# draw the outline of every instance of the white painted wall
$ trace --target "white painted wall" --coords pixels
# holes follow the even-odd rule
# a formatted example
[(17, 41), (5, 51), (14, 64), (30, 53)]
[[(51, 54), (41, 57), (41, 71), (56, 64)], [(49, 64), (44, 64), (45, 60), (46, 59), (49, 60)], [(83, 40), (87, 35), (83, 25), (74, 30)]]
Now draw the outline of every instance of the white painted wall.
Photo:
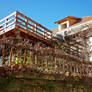
[(67, 31), (69, 30), (66, 30), (62, 29), (62, 25), (65, 24), (67, 24), (67, 28), (64, 29), (70, 28), (69, 27), (69, 21), (66, 21), (58, 25), (58, 29), (59, 31), (55, 34), (59, 34), (57, 33), (64, 35), (64, 32)]
[[(67, 31), (69, 36), (70, 35), (77, 33), (81, 28), (81, 31), (83, 31), (89, 28), (87, 27), (82, 27), (89, 24), (91, 24), (92, 26), (92, 20), (85, 22), (75, 26), (69, 26), (69, 22), (67, 21), (63, 23), (68, 23), (67, 26), (68, 24), (68, 28), (63, 29), (61, 28), (61, 24), (58, 25), (58, 29), (59, 31), (54, 34), (61, 34), (65, 31)], [(78, 29), (79, 29), (79, 30), (78, 31)]]

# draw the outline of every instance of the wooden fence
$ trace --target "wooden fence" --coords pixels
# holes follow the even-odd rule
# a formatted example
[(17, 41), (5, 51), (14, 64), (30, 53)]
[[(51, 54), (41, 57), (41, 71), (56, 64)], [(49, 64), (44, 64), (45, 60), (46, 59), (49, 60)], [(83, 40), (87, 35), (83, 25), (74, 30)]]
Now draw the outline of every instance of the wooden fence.
[(31, 68), (31, 69), (35, 69), (40, 72), (42, 72), (48, 74), (63, 74), (68, 76), (71, 75), (76, 76), (80, 75), (85, 76), (90, 76), (91, 78), (92, 70), (91, 72), (92, 67), (92, 63), (88, 61), (86, 61), (82, 60), (84, 59), (78, 58), (69, 54), (64, 53), (61, 49), (56, 49), (48, 47), (44, 47), (42, 44), (42, 46), (38, 44), (35, 46), (33, 46), (26, 41), (21, 39), (20, 40), (16, 39), (13, 39), (13, 42), (9, 37), (6, 42), (6, 40), (0, 42), (1, 46), (0, 44), (0, 52), (1, 50), (0, 55), (1, 53), (0, 58), (0, 62), (2, 62), (1, 66), (9, 66), (16, 65), (16, 63), (19, 67), (22, 66), (20, 67), (27, 66)]

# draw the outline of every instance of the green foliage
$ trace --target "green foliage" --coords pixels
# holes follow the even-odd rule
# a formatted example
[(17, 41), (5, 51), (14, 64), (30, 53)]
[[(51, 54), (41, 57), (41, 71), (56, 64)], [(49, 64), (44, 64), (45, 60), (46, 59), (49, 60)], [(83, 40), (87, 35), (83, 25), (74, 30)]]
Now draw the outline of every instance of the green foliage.
[(19, 64), (17, 65), (22, 66), (23, 62), (23, 58), (21, 57), (17, 58), (19, 57), (15, 57), (14, 64)]

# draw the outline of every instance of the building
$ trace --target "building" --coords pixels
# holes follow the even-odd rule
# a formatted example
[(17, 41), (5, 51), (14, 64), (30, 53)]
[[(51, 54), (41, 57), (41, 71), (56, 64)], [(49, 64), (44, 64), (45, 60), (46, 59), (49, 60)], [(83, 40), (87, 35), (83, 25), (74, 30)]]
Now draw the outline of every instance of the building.
[(82, 46), (78, 44), (77, 43), (77, 47), (78, 48), (74, 47), (75, 43), (74, 44), (73, 43), (71, 47), (72, 49), (75, 48), (77, 49), (77, 55), (80, 51), (82, 53), (78, 55), (80, 56), (81, 54), (83, 58), (87, 60), (92, 62), (92, 16), (82, 17), (82, 18), (70, 16), (69, 16), (65, 18), (55, 22), (56, 24), (57, 22), (58, 26), (57, 28), (53, 30), (53, 34), (54, 36), (61, 35), (65, 38), (67, 35), (68, 39), (75, 40), (73, 41), (78, 42), (82, 44), (84, 46)]
[(53, 45), (52, 39), (52, 35), (54, 36), (61, 35), (63, 39), (61, 39), (66, 41), (64, 42), (68, 43), (64, 45), (64, 47), (67, 53), (71, 54), (80, 58), (83, 58), (87, 60), (88, 61), (92, 61), (92, 16), (85, 17), (81, 18), (77, 17), (69, 16), (65, 18), (55, 22), (56, 23), (58, 24), (58, 27), (52, 31), (48, 29), (40, 24), (36, 22), (30, 18), (17, 11), (13, 13), (6, 17), (1, 20), (0, 21), (0, 42), (2, 43), (7, 40), (9, 45), (11, 45), (11, 42), (8, 42), (10, 41), (6, 39), (11, 39), (18, 38), (19, 36), (19, 40), (22, 39), (26, 42), (26, 40), (33, 44), (34, 45), (39, 42), (40, 42), (48, 46), (52, 47)]

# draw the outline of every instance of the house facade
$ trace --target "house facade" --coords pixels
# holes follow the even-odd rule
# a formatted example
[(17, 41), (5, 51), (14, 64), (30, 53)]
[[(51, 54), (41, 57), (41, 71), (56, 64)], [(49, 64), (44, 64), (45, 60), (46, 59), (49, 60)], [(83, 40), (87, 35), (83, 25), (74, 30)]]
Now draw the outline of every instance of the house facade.
[[(91, 33), (92, 29), (91, 30), (92, 26), (92, 16), (82, 17), (82, 18), (70, 16), (69, 16), (65, 18), (55, 22), (57, 25), (58, 23), (58, 27), (57, 28), (53, 30), (53, 34), (54, 36), (61, 35), (63, 36), (63, 38), (67, 36), (71, 37), (72, 36), (76, 34), (77, 36), (76, 37), (74, 36), (76, 38), (75, 41), (78, 41), (84, 45), (83, 50), (81, 51), (84, 56), (84, 57), (87, 61), (91, 61), (92, 63), (92, 31)], [(81, 36), (78, 36), (79, 35)]]

